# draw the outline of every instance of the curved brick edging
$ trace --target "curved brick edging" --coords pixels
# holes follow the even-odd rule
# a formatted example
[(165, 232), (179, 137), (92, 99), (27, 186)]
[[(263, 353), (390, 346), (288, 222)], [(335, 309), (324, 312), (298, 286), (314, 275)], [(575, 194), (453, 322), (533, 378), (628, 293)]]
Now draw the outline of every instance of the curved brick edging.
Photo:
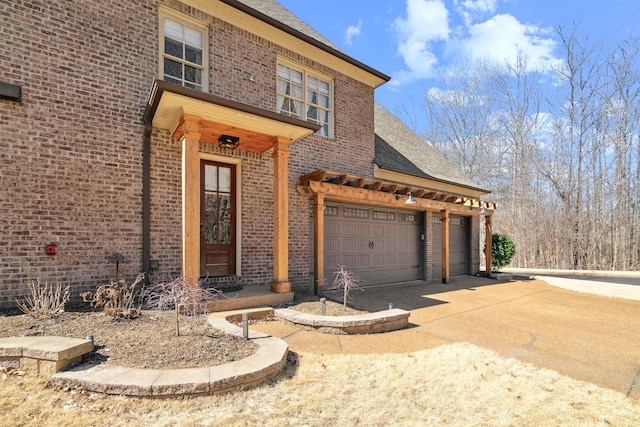
[[(169, 369), (147, 369), (116, 367), (109, 367), (98, 365), (86, 366), (78, 366), (68, 371), (60, 372), (52, 376), (50, 384), (57, 386), (76, 385), (90, 391), (121, 395), (158, 397), (194, 394), (209, 394), (229, 391), (240, 388), (255, 385), (281, 372), (285, 365), (288, 346), (285, 341), (260, 332), (250, 331), (249, 336), (259, 347), (255, 354), (241, 360), (215, 366), (199, 368)], [(224, 318), (210, 318), (209, 322), (216, 328), (233, 335), (242, 336), (242, 329), (230, 323)]]
[(395, 309), (363, 314), (338, 316), (326, 316), (309, 314), (290, 309), (274, 309), (275, 317), (294, 324), (318, 330), (321, 332), (336, 330), (343, 333), (350, 334), (367, 334), (388, 332), (401, 329), (407, 326), (410, 312), (400, 309)]

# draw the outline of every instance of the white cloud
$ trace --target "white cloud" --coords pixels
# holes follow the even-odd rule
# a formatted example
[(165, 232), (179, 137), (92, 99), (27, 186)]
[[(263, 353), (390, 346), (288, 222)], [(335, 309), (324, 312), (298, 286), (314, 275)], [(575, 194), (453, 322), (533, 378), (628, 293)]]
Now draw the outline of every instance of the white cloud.
[(468, 30), (466, 37), (458, 40), (459, 47), (467, 52), (473, 57), (484, 60), (488, 59), (502, 64), (506, 63), (513, 64), (519, 54), (525, 54), (528, 64), (541, 72), (547, 71), (560, 64), (559, 60), (552, 55), (556, 44), (547, 30), (533, 25), (521, 24), (513, 15), (499, 14), (484, 22), (472, 25)]
[(489, 13), (494, 13), (496, 10), (497, 0), (466, 0), (464, 1), (456, 2), (456, 4), (459, 4), (466, 9), (472, 11), (476, 12)]
[(398, 52), (403, 58), (408, 70), (399, 73), (396, 77), (401, 83), (431, 76), (434, 68), (437, 63), (437, 58), (431, 50), (433, 42), (448, 39), (450, 31), (449, 26), (449, 13), (442, 0), (407, 0), (407, 18), (396, 18), (393, 26), (399, 39)]
[(353, 43), (353, 38), (359, 36), (361, 32), (362, 24), (362, 19), (359, 19), (357, 25), (349, 25), (345, 33), (345, 44), (349, 46)]
[(456, 7), (456, 12), (463, 18), (465, 25), (469, 26), (473, 24), (475, 18), (477, 18), (487, 14), (495, 13), (497, 6), (497, 0), (455, 0), (454, 4)]
[(550, 30), (539, 26), (522, 23), (513, 15), (497, 13), (499, 0), (454, 0), (451, 13), (447, 8), (443, 0), (406, 0), (406, 17), (399, 17), (394, 21), (393, 28), (398, 40), (397, 49), (405, 64), (405, 69), (393, 73), (392, 86), (400, 86), (417, 80), (433, 77), (436, 67), (446, 67), (447, 62), (462, 54), (485, 61), (489, 60), (501, 64), (514, 64), (518, 56), (526, 56), (527, 63), (539, 71), (545, 72), (560, 65), (561, 61), (554, 57), (555, 42)]

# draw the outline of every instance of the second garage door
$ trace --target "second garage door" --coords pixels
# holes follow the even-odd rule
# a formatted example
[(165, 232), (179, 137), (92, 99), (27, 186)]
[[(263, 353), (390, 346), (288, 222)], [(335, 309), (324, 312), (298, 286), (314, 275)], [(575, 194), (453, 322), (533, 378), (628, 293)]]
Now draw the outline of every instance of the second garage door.
[(418, 280), (423, 279), (423, 256), (421, 236), (421, 227), (422, 213), (402, 210), (391, 210), (361, 206), (328, 205), (325, 211), (325, 271), (326, 287), (330, 287), (339, 265), (344, 265), (347, 269), (363, 278), (362, 286)]
[[(451, 215), (449, 227), (450, 241), (449, 239), (450, 263), (449, 267), (450, 276), (468, 275), (470, 265), (469, 244), (469, 221), (467, 217)], [(432, 217), (432, 222), (433, 242), (432, 247), (433, 279), (442, 277), (442, 246), (441, 218), (439, 214), (434, 213)]]

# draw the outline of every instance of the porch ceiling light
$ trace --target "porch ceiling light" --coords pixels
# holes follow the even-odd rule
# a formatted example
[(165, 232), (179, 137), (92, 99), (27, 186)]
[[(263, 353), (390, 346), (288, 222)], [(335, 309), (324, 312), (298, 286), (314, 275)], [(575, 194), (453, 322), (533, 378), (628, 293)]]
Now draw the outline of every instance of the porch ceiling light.
[(225, 148), (234, 149), (238, 148), (240, 141), (239, 143), (240, 138), (235, 136), (225, 135), (224, 134), (220, 136), (218, 140), (220, 149), (221, 148)]
[(489, 215), (489, 211), (483, 206), (479, 213), (480, 216), (485, 216)]

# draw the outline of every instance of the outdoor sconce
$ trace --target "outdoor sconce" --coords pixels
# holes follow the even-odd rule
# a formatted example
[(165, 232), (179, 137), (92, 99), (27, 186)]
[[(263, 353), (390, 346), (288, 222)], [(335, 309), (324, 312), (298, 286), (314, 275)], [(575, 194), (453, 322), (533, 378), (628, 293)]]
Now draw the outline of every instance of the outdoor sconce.
[[(408, 194), (408, 198), (406, 199), (404, 203), (407, 204), (415, 204), (417, 203), (415, 199), (412, 198), (412, 195), (410, 191)], [(396, 196), (396, 200), (400, 200), (400, 199), (405, 196), (397, 195)]]
[(221, 148), (225, 148), (234, 149), (238, 148), (240, 138), (238, 137), (227, 135), (221, 135), (218, 140), (220, 149)]
[(483, 206), (479, 213), (480, 216), (485, 216), (489, 215), (489, 211), (484, 207)]

